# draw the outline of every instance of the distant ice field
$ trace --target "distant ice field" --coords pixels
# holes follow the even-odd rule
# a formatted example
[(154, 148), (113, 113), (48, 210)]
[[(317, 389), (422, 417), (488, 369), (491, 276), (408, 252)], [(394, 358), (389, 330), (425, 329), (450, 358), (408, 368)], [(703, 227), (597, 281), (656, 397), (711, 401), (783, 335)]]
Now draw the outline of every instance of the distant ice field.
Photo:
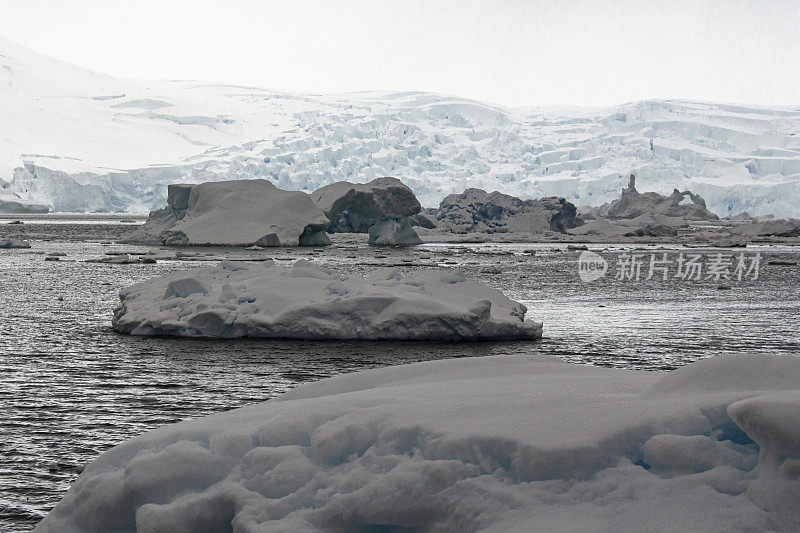
[[(789, 263), (800, 261), (800, 249), (786, 246), (748, 247), (742, 251), (762, 254), (760, 279), (728, 283), (731, 289), (720, 289), (718, 282), (600, 280), (586, 284), (579, 280), (577, 266), (578, 251), (567, 251), (565, 244), (489, 244), (427, 245), (405, 250), (376, 249), (346, 239), (324, 249), (154, 248), (112, 244), (132, 228), (130, 223), (110, 223), (106, 217), (44, 217), (15, 226), (0, 221), (0, 237), (25, 234), (33, 240), (31, 250), (0, 250), (0, 408), (2, 412), (0, 450), (0, 530), (28, 530), (61, 498), (81, 467), (111, 446), (154, 427), (269, 399), (303, 382), (362, 369), (440, 358), (545, 353), (571, 362), (658, 371), (672, 369), (692, 361), (722, 353), (797, 353), (796, 318), (800, 312), (800, 265), (768, 263), (771, 259)], [(286, 266), (300, 257), (346, 272), (362, 273), (385, 264), (411, 270), (423, 265), (462, 269), (471, 277), (503, 290), (507, 296), (528, 306), (528, 318), (545, 323), (543, 341), (465, 344), (344, 342), (209, 341), (132, 337), (112, 332), (110, 322), (119, 289), (161, 274), (213, 264), (222, 259), (260, 260), (269, 257)], [(182, 260), (159, 260), (157, 264), (116, 265), (81, 262), (120, 252), (187, 254)], [(589, 245), (613, 265), (624, 253), (715, 253), (719, 250)], [(51, 252), (67, 253), (57, 261), (44, 261)]]

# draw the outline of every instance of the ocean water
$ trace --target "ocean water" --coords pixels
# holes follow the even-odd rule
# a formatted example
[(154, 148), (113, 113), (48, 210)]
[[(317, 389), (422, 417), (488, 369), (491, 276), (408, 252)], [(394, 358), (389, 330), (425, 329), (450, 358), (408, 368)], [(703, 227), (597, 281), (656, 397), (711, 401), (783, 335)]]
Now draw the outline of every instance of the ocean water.
[[(324, 249), (159, 248), (116, 244), (139, 219), (126, 216), (55, 216), (21, 217), (25, 224), (11, 225), (0, 219), (0, 237), (14, 235), (32, 238), (32, 249), (0, 250), (0, 410), (0, 531), (30, 530), (61, 497), (85, 465), (114, 444), (161, 425), (266, 400), (301, 383), (361, 369), (433, 359), (508, 354), (548, 354), (573, 363), (612, 366), (647, 371), (666, 371), (701, 358), (736, 352), (798, 353), (797, 327), (800, 314), (800, 249), (787, 246), (759, 246), (736, 250), (689, 249), (663, 246), (591, 245), (614, 269), (632, 253), (642, 257), (641, 279), (616, 279), (613, 272), (589, 284), (579, 280), (577, 262), (580, 253), (560, 244), (432, 244), (405, 250), (386, 250), (367, 247), (363, 238), (345, 238)], [(162, 273), (210, 265), (222, 259), (261, 260), (268, 258), (287, 265), (302, 257), (352, 274), (387, 265), (406, 270), (427, 267), (464, 270), (466, 274), (496, 287), (529, 307), (528, 317), (545, 323), (542, 341), (463, 344), (428, 343), (316, 342), (253, 340), (219, 341), (128, 337), (111, 331), (110, 321), (120, 288)], [(759, 253), (759, 275), (741, 280), (695, 280), (646, 278), (651, 253), (677, 260), (679, 254), (701, 254), (707, 268), (715, 253), (729, 254), (733, 264), (741, 253), (750, 261)], [(154, 264), (103, 264), (86, 261), (121, 252), (170, 255)], [(52, 252), (67, 254), (56, 261), (44, 260)]]

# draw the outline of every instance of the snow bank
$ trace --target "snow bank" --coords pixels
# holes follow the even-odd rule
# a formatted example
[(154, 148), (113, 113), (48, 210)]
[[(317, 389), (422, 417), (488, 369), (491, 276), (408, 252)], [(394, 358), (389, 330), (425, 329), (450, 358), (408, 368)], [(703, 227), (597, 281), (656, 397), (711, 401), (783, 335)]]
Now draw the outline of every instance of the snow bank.
[(166, 335), (219, 338), (250, 337), (312, 339), (376, 339), (468, 341), (466, 340), (537, 338), (541, 336), (541, 323), (524, 322), (525, 306), (509, 299), (500, 291), (467, 279), (458, 271), (427, 270), (403, 276), (397, 269), (380, 269), (365, 277), (357, 275), (345, 276), (301, 259), (289, 268), (275, 266), (272, 262), (254, 264), (223, 262), (217, 267), (172, 273), (126, 288), (120, 292), (121, 305), (116, 309), (112, 324), (117, 331), (138, 335)]
[(800, 358), (785, 356), (736, 356), (717, 356), (666, 374), (572, 365), (543, 356), (455, 359), (366, 371), (304, 385), (272, 401), (160, 428), (115, 447), (91, 464), (36, 530), (41, 532), (104, 531), (284, 531), (400, 529), (466, 531), (691, 531), (794, 530), (798, 522), (800, 443)]
[(331, 243), (325, 232), (329, 221), (308, 194), (297, 191), (285, 191), (264, 180), (236, 180), (191, 185), (169, 185), (168, 190), (168, 207), (151, 213), (145, 225), (129, 237), (128, 241), (174, 245), (250, 245), (269, 246), (326, 245)]

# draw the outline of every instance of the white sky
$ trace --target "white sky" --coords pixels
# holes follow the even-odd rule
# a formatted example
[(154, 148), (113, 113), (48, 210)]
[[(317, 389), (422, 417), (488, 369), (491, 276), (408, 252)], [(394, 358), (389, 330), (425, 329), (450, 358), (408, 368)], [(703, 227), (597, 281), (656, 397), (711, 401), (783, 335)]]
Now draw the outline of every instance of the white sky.
[(604, 105), (648, 98), (681, 98), (763, 104), (800, 104), (800, 0), (774, 1), (538, 1), (318, 1), (102, 0), (0, 0), (0, 34), (45, 54), (118, 77), (141, 78), (198, 79), (259, 86), (281, 90), (324, 93), (363, 90), (427, 90), (510, 105)]

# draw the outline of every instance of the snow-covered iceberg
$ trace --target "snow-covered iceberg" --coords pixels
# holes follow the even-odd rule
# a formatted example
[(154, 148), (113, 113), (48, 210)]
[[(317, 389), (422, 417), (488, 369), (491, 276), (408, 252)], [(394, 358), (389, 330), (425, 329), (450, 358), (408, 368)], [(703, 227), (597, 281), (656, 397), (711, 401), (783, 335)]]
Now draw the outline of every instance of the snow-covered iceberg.
[(190, 185), (168, 185), (168, 207), (151, 213), (145, 225), (134, 232), (127, 240), (131, 242), (137, 242), (173, 245), (250, 245), (269, 246), (326, 245), (331, 243), (325, 232), (329, 221), (307, 193), (296, 191), (285, 191), (264, 180), (236, 180)]
[(424, 340), (463, 341), (497, 339), (531, 339), (541, 337), (541, 323), (524, 321), (526, 306), (508, 299), (501, 291), (467, 279), (458, 271), (427, 270), (404, 275), (394, 268), (377, 270), (365, 277), (358, 275), (346, 276), (300, 259), (292, 267), (280, 267), (271, 262), (258, 263), (224, 262), (215, 267), (172, 273), (120, 290), (121, 305), (115, 310), (112, 326), (118, 331), (136, 335), (170, 335), (190, 337), (224, 338), (243, 337), (314, 339)]
[(36, 529), (40, 532), (189, 531), (354, 531), (387, 530), (466, 531), (793, 531), (800, 518), (800, 357), (735, 355), (712, 357), (667, 374), (573, 365), (542, 356), (509, 356), (445, 360), (359, 372), (308, 384), (268, 402), (160, 428), (111, 449), (87, 467), (64, 498)]
[(21, 248), (31, 248), (30, 244), (27, 240), (19, 238), (13, 237), (7, 237), (5, 238), (0, 238), (0, 249)]

